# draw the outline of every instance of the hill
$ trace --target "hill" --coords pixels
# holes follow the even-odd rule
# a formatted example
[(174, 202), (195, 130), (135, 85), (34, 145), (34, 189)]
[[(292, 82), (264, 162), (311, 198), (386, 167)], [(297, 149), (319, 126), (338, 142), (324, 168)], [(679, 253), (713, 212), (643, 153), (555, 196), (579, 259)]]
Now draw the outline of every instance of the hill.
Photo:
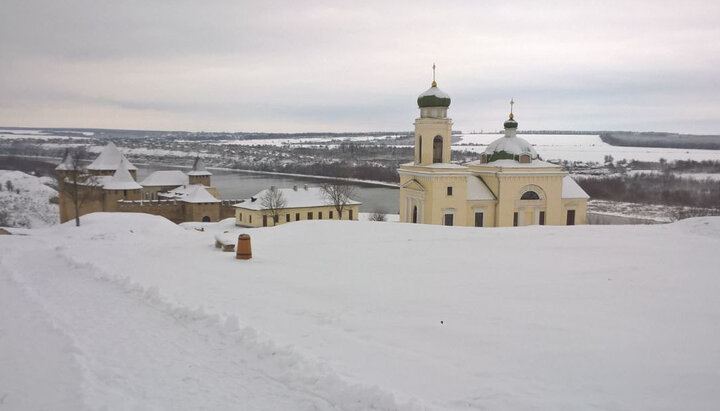
[(0, 170), (0, 183), (3, 187), (0, 191), (0, 226), (13, 227), (37, 228), (50, 226), (59, 223), (59, 209), (57, 204), (51, 203), (51, 199), (55, 198), (58, 194), (56, 190), (48, 185), (55, 183), (54, 179), (47, 177), (38, 177), (17, 171)]
[(645, 147), (677, 148), (700, 149), (720, 149), (720, 135), (695, 135), (659, 132), (602, 132), (599, 137), (607, 144), (618, 146)]
[(318, 410), (601, 409), (714, 409), (720, 400), (720, 334), (718, 294), (720, 287), (720, 218), (701, 218), (654, 226), (542, 226), (484, 229), (367, 222), (311, 221), (251, 230), (254, 259), (242, 262), (212, 246), (215, 233), (235, 236), (239, 231), (231, 220), (215, 224), (187, 224), (182, 228), (150, 215), (117, 213), (84, 215), (79, 229), (69, 224), (23, 232), (27, 236), (0, 236), (0, 330), (8, 330), (0, 341), (0, 382), (8, 408), (99, 409), (268, 409)]

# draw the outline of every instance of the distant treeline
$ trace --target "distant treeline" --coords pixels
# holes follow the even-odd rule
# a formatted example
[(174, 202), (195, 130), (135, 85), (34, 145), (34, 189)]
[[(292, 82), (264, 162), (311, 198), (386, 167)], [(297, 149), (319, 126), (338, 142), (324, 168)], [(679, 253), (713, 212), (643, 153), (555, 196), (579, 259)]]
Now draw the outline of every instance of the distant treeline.
[(605, 143), (617, 146), (653, 147), (668, 148), (712, 149), (720, 149), (720, 135), (697, 135), (681, 134), (658, 132), (605, 132), (600, 134), (600, 137)]
[(639, 174), (593, 178), (577, 178), (578, 184), (594, 199), (641, 203), (657, 204), (715, 209), (720, 213), (720, 182), (709, 179), (699, 180), (678, 177), (670, 173), (657, 174), (637, 173)]

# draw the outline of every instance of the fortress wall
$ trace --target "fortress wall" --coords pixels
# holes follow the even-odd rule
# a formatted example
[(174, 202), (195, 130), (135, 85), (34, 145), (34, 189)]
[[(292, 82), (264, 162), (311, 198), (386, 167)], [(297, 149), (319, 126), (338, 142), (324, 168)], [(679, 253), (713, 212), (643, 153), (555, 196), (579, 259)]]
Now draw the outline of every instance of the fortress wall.
[(155, 200), (133, 201), (121, 201), (123, 200), (117, 202), (117, 212), (128, 212), (143, 213), (162, 216), (175, 223), (180, 223), (185, 221), (185, 204), (181, 202), (169, 200)]

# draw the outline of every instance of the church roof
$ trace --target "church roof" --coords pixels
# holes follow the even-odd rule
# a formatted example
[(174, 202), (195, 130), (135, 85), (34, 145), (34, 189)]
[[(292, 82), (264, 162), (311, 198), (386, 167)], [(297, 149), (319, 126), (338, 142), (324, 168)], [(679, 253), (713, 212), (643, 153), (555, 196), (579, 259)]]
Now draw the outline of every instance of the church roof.
[(145, 178), (140, 184), (145, 187), (154, 186), (181, 186), (189, 183), (188, 175), (178, 170), (163, 170), (159, 171), (155, 171)]
[(56, 170), (72, 170), (73, 168), (73, 156), (71, 152), (67, 152), (64, 157), (62, 161), (55, 169)]
[(588, 199), (591, 197), (569, 176), (565, 176), (562, 181), (562, 192), (561, 197), (564, 199)]
[(474, 176), (467, 176), (467, 201), (483, 201), (494, 200), (497, 199), (480, 177)]
[(485, 151), (485, 153), (489, 156), (496, 153), (506, 153), (512, 155), (529, 154), (533, 160), (539, 156), (533, 146), (529, 142), (522, 138), (515, 136), (509, 136), (507, 135), (497, 139), (489, 144)]
[(114, 174), (111, 178), (105, 180), (103, 187), (104, 189), (113, 190), (127, 190), (140, 189), (143, 187), (135, 181), (131, 175), (128, 169), (127, 163), (123, 159), (118, 166)]
[[(286, 205), (282, 208), (299, 208), (325, 206), (330, 206), (334, 203), (327, 198), (321, 187), (298, 187), (297, 189), (289, 188), (275, 189), (282, 193)], [(235, 207), (253, 210), (263, 210), (262, 201), (263, 196), (270, 190), (265, 189), (243, 202), (234, 205)], [(350, 199), (347, 204), (350, 205), (357, 205), (361, 204), (360, 202)]]
[(428, 107), (449, 107), (451, 100), (450, 96), (446, 93), (438, 88), (433, 81), (433, 85), (427, 90), (419, 95), (417, 101), (419, 108)]
[(116, 170), (122, 161), (126, 161), (126, 166), (128, 170), (138, 170), (132, 163), (130, 163), (113, 142), (109, 142), (103, 149), (99, 155), (87, 168), (89, 170)]

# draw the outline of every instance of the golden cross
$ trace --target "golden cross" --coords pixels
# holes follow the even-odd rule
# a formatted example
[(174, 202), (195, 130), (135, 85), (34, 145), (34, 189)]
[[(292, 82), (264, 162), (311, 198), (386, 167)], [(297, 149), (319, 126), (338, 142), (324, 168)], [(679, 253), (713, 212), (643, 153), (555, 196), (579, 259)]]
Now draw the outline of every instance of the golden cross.
[(511, 115), (513, 112), (513, 106), (515, 103), (511, 97), (510, 106), (511, 104)]

